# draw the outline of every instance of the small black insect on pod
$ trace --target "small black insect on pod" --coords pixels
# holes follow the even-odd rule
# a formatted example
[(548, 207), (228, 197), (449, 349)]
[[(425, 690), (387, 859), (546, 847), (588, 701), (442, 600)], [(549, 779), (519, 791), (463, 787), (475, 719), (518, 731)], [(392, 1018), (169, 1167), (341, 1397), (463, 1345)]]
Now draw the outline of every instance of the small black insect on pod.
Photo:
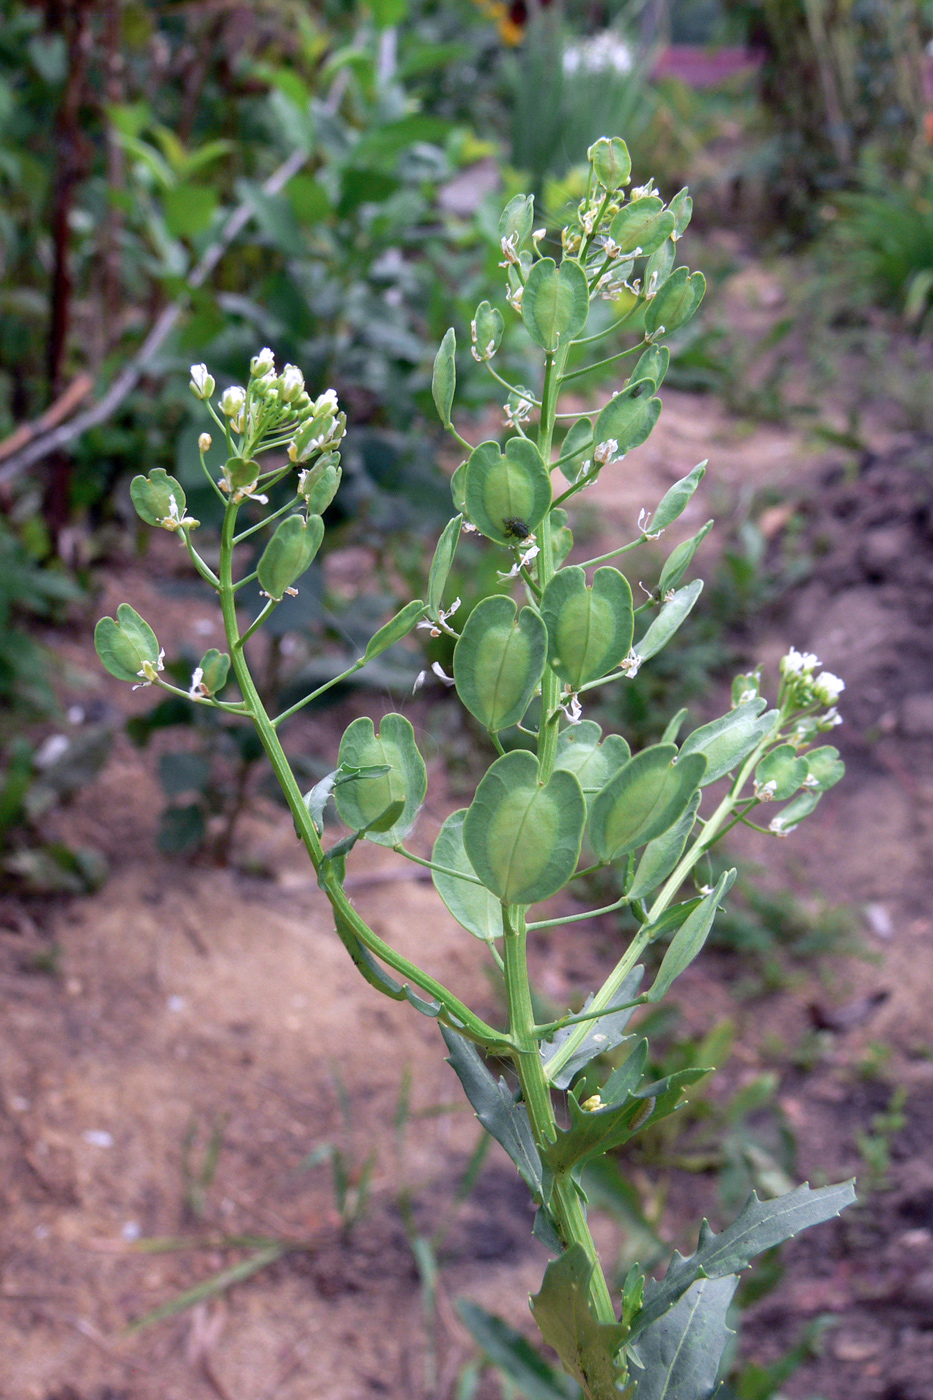
[(525, 521), (517, 517), (505, 517), (503, 520), (503, 525), (504, 533), (508, 536), (520, 540), (526, 539), (531, 533)]

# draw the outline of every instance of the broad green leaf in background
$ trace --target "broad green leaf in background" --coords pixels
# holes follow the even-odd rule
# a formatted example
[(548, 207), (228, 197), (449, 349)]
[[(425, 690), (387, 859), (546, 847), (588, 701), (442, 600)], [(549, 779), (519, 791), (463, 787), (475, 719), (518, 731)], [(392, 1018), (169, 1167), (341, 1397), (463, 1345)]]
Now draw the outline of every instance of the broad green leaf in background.
[(462, 879), (434, 870), (432, 876), (434, 885), (448, 910), (461, 926), (478, 938), (490, 943), (503, 935), (502, 907), (500, 901), (483, 886), (475, 883), (476, 873), (467, 855), (463, 842), (463, 824), (467, 809), (461, 809), (451, 814), (442, 825), (432, 852), (432, 860), (437, 865), (460, 871), (474, 880)]
[(451, 429), (451, 412), (456, 386), (456, 367), (455, 363), (456, 337), (454, 329), (450, 327), (445, 334), (435, 357), (432, 379), (432, 394), (441, 421), (445, 428)]
[(671, 274), (676, 254), (675, 244), (672, 238), (667, 238), (655, 251), (648, 260), (644, 268), (643, 279), (644, 285), (649, 295), (655, 295)]
[(454, 650), (453, 671), (459, 697), (468, 710), (491, 732), (507, 728), (521, 720), (541, 679), (547, 653), (547, 631), (539, 615), (528, 606), (518, 611), (515, 601), (503, 595), (493, 595), (482, 600), (472, 611)]
[(656, 383), (650, 379), (643, 379), (629, 384), (613, 397), (598, 415), (594, 430), (594, 439), (596, 447), (613, 439), (617, 445), (617, 455), (624, 455), (645, 441), (655, 426), (661, 411), (662, 402), (655, 394)]
[(633, 655), (641, 662), (649, 659), (660, 651), (670, 640), (682, 624), (692, 609), (699, 597), (703, 587), (703, 581), (698, 579), (674, 593), (673, 598), (663, 604), (660, 610), (642, 637), (633, 647)]
[(586, 275), (579, 263), (567, 258), (558, 267), (552, 258), (542, 258), (533, 265), (525, 283), (521, 305), (521, 313), (526, 328), (533, 341), (546, 351), (552, 352), (570, 340), (585, 326), (588, 313), (589, 293)]
[(533, 1348), (522, 1335), (499, 1317), (491, 1314), (467, 1299), (458, 1299), (457, 1308), (463, 1322), (488, 1361), (500, 1369), (528, 1400), (580, 1400), (580, 1387), (568, 1376), (550, 1366)]
[(425, 765), (415, 743), (414, 731), (409, 721), (399, 714), (383, 715), (377, 735), (371, 717), (362, 716), (352, 722), (344, 734), (339, 747), (338, 763), (351, 768), (367, 769), (377, 765), (387, 765), (390, 771), (381, 777), (361, 779), (340, 784), (335, 791), (336, 807), (341, 818), (353, 831), (359, 831), (376, 821), (394, 802), (403, 801), (403, 812), (387, 832), (374, 832), (367, 837), (380, 845), (396, 846), (411, 829), (426, 793), (427, 781)]
[(324, 526), (320, 516), (309, 516), (306, 522), (303, 516), (295, 514), (280, 523), (260, 558), (257, 572), (260, 587), (272, 600), (281, 601), (286, 591), (307, 571), (323, 540)]
[(688, 735), (681, 747), (681, 757), (698, 753), (705, 755), (708, 764), (700, 786), (707, 785), (728, 773), (748, 756), (773, 727), (778, 718), (778, 711), (765, 712), (766, 700), (760, 697), (745, 702), (718, 719), (700, 727)]
[(585, 571), (576, 565), (561, 570), (551, 578), (541, 600), (540, 609), (548, 634), (548, 662), (574, 690), (606, 674), (620, 664), (631, 648), (634, 620), (631, 588), (626, 578), (617, 570), (607, 567), (597, 568), (591, 586), (587, 586)]
[(713, 924), (718, 907), (733, 883), (737, 872), (734, 868), (723, 873), (716, 886), (689, 915), (678, 929), (667, 949), (647, 999), (653, 1003), (658, 1001), (666, 994), (673, 982), (692, 962), (703, 948)]
[(550, 475), (533, 443), (524, 438), (514, 437), (507, 440), (504, 456), (496, 442), (483, 442), (470, 454), (464, 475), (464, 497), (466, 510), (471, 520), (485, 536), (503, 545), (516, 545), (537, 527), (546, 514), (552, 499)]
[(614, 776), (593, 801), (589, 822), (589, 838), (601, 863), (609, 863), (659, 836), (679, 821), (694, 797), (706, 767), (705, 756), (698, 754), (678, 759), (676, 745), (668, 744), (649, 747), (634, 757)]
[(556, 769), (547, 783), (540, 785), (537, 760), (531, 753), (520, 749), (498, 758), (483, 777), (464, 821), (463, 836), (467, 854), (479, 878), (503, 903), (528, 905), (548, 898), (560, 890), (571, 876), (578, 861), (585, 820), (585, 804), (580, 785), (572, 773)]
[(438, 541), (430, 568), (428, 582), (428, 615), (437, 620), (442, 604), (447, 581), (459, 541), (463, 517), (459, 514), (447, 523)]
[(635, 1383), (633, 1400), (709, 1400), (718, 1388), (719, 1369), (728, 1339), (734, 1334), (727, 1324), (727, 1313), (738, 1283), (737, 1276), (729, 1275), (714, 1279), (700, 1278), (688, 1289), (673, 1308), (642, 1333), (637, 1346), (637, 1355), (643, 1369), (633, 1363), (630, 1374)]
[(566, 1369), (586, 1388), (586, 1393), (595, 1400), (604, 1400), (616, 1393), (616, 1382), (620, 1369), (616, 1358), (628, 1332), (623, 1325), (600, 1323), (594, 1315), (589, 1300), (589, 1284), (594, 1266), (578, 1242), (547, 1266), (540, 1291), (531, 1298), (532, 1311), (545, 1342), (554, 1348)]
[(648, 335), (669, 334), (678, 329), (691, 319), (703, 299), (706, 285), (704, 275), (699, 272), (690, 273), (686, 267), (678, 267), (648, 304), (645, 314), (645, 330)]
[(574, 773), (589, 803), (592, 798), (631, 757), (629, 746), (621, 735), (610, 734), (603, 741), (601, 727), (593, 720), (583, 720), (562, 731), (558, 739), (555, 767)]
[(647, 195), (626, 204), (613, 219), (610, 228), (609, 236), (619, 247), (623, 255), (650, 255), (669, 238), (675, 227), (675, 216), (664, 208), (662, 200), (657, 195)]
[(147, 664), (158, 670), (160, 649), (155, 633), (140, 615), (126, 602), (118, 606), (116, 620), (109, 617), (101, 618), (95, 627), (94, 640), (97, 654), (105, 668), (118, 679), (135, 682), (144, 674), (143, 667)]

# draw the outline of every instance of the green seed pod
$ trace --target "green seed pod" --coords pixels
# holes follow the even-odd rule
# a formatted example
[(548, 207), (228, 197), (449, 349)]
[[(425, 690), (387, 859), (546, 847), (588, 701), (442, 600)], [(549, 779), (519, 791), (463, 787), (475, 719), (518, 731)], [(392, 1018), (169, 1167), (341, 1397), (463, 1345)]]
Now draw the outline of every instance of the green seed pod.
[(324, 526), (320, 516), (309, 516), (307, 524), (302, 516), (297, 514), (288, 517), (280, 523), (263, 553), (258, 566), (258, 581), (263, 592), (272, 600), (279, 601), (307, 569), (315, 556), (323, 538)]
[[(483, 442), (471, 453), (463, 476), (465, 504), (468, 516), (484, 535), (502, 545), (512, 545), (534, 531), (549, 509), (552, 497), (550, 476), (534, 444), (528, 439), (513, 437), (507, 441), (504, 456), (496, 442)], [(452, 486), (457, 484), (456, 473)]]
[(512, 198), (501, 215), (498, 228), (499, 237), (504, 247), (508, 245), (509, 249), (514, 255), (532, 232), (534, 213), (534, 196), (519, 194)]
[(618, 137), (610, 138), (602, 137), (588, 149), (587, 157), (599, 182), (607, 192), (612, 193), (629, 183), (631, 172), (631, 158), (625, 142)]
[(147, 524), (175, 531), (183, 524), (194, 529), (200, 522), (185, 517), (186, 499), (185, 493), (179, 482), (162, 468), (154, 468), (147, 477), (140, 475), (134, 478), (130, 487), (131, 498), (138, 515)]
[(626, 657), (632, 645), (634, 620), (631, 588), (624, 576), (611, 567), (597, 569), (591, 587), (587, 587), (585, 571), (576, 565), (556, 573), (548, 584), (541, 601), (541, 615), (547, 628), (549, 647), (549, 664), (574, 691), (608, 673)]
[(118, 606), (116, 619), (104, 617), (96, 625), (94, 636), (95, 648), (104, 667), (119, 680), (136, 682), (142, 677), (143, 684), (150, 684), (162, 667), (162, 655), (155, 633), (140, 615), (126, 602)]
[(230, 667), (230, 656), (212, 647), (203, 656), (192, 678), (192, 692), (206, 696), (212, 696), (221, 691), (226, 683)]
[(531, 608), (525, 607), (519, 613), (513, 599), (496, 594), (482, 600), (471, 612), (454, 652), (453, 667), (458, 694), (465, 707), (491, 732), (507, 728), (521, 720), (541, 679), (547, 652), (547, 635), (542, 620)]
[(334, 452), (323, 457), (312, 467), (300, 473), (299, 478), (298, 493), (306, 503), (309, 515), (321, 515), (334, 499), (342, 478), (339, 453)]
[(542, 258), (533, 265), (526, 279), (521, 302), (521, 314), (528, 334), (537, 345), (550, 352), (565, 344), (585, 327), (588, 315), (589, 291), (586, 275), (579, 263), (566, 258), (558, 267), (551, 258)]
[(662, 200), (655, 195), (648, 195), (635, 200), (622, 208), (612, 221), (610, 228), (610, 236), (622, 254), (650, 255), (668, 239), (674, 230), (675, 224), (674, 216), (664, 208)]
[(456, 386), (456, 365), (455, 361), (456, 337), (454, 329), (450, 327), (443, 337), (435, 358), (432, 376), (432, 395), (441, 421), (445, 428), (451, 429), (451, 412)]
[(474, 358), (481, 362), (491, 359), (499, 348), (504, 330), (504, 321), (500, 311), (485, 300), (478, 305), (471, 327), (471, 334)]
[(235, 494), (241, 492), (245, 494), (250, 494), (257, 483), (261, 468), (257, 460), (234, 456), (225, 463), (223, 470), (223, 483), (228, 492)]
[(645, 330), (648, 335), (669, 334), (683, 326), (696, 312), (704, 296), (706, 283), (702, 273), (698, 272), (690, 273), (686, 267), (680, 267), (675, 270), (648, 304), (645, 314)]
[(481, 781), (463, 823), (463, 842), (468, 859), (485, 886), (505, 904), (531, 904), (546, 899), (561, 890), (577, 867), (586, 815), (584, 796), (574, 774), (556, 768), (548, 782), (540, 785), (537, 759), (527, 751), (515, 751), (497, 759)]
[(359, 831), (377, 821), (380, 815), (401, 802), (401, 811), (393, 825), (387, 831), (369, 830), (367, 839), (389, 847), (397, 845), (411, 829), (426, 793), (427, 779), (425, 764), (418, 750), (411, 723), (401, 715), (391, 713), (383, 716), (378, 734), (374, 729), (372, 718), (364, 716), (353, 721), (345, 732), (339, 747), (339, 763), (360, 770), (384, 766), (387, 770), (379, 776), (358, 778), (338, 785), (335, 791), (335, 801), (340, 818), (352, 829)]

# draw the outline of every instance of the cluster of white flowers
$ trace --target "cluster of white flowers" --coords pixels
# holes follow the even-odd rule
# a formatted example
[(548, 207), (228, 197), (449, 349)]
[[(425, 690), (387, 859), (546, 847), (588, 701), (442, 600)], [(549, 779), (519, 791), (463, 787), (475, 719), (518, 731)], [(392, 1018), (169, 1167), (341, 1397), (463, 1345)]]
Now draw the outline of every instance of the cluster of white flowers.
[(587, 74), (609, 72), (625, 75), (631, 72), (634, 61), (633, 51), (630, 44), (609, 29), (567, 46), (564, 52), (562, 65), (565, 74)]
[(832, 707), (831, 713), (823, 717), (823, 721), (831, 724), (842, 723), (835, 709), (835, 704), (845, 687), (844, 681), (833, 673), (824, 670), (817, 672), (822, 663), (814, 653), (800, 652), (791, 647), (780, 663), (780, 670), (785, 687), (801, 709), (814, 704), (820, 704)]

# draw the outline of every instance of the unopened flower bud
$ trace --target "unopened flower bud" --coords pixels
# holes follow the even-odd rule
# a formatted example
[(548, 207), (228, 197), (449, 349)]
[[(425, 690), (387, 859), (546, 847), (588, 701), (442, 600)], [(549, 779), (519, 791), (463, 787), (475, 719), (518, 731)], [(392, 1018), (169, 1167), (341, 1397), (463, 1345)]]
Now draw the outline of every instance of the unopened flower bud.
[(288, 364), (279, 380), (279, 391), (282, 401), (288, 404), (292, 404), (299, 398), (305, 387), (303, 374), (296, 366)]
[(212, 438), (209, 433), (204, 432), (199, 435), (198, 442), (199, 453), (204, 454), (211, 448), (212, 442)]
[(224, 392), (220, 400), (221, 411), (230, 419), (237, 419), (244, 407), (246, 399), (246, 390), (240, 386), (230, 386)]
[(258, 378), (274, 372), (274, 356), (271, 348), (265, 347), (250, 360), (250, 375), (254, 378)]
[(190, 389), (197, 398), (203, 401), (208, 400), (212, 395), (215, 389), (215, 380), (209, 373), (204, 363), (190, 366)]

